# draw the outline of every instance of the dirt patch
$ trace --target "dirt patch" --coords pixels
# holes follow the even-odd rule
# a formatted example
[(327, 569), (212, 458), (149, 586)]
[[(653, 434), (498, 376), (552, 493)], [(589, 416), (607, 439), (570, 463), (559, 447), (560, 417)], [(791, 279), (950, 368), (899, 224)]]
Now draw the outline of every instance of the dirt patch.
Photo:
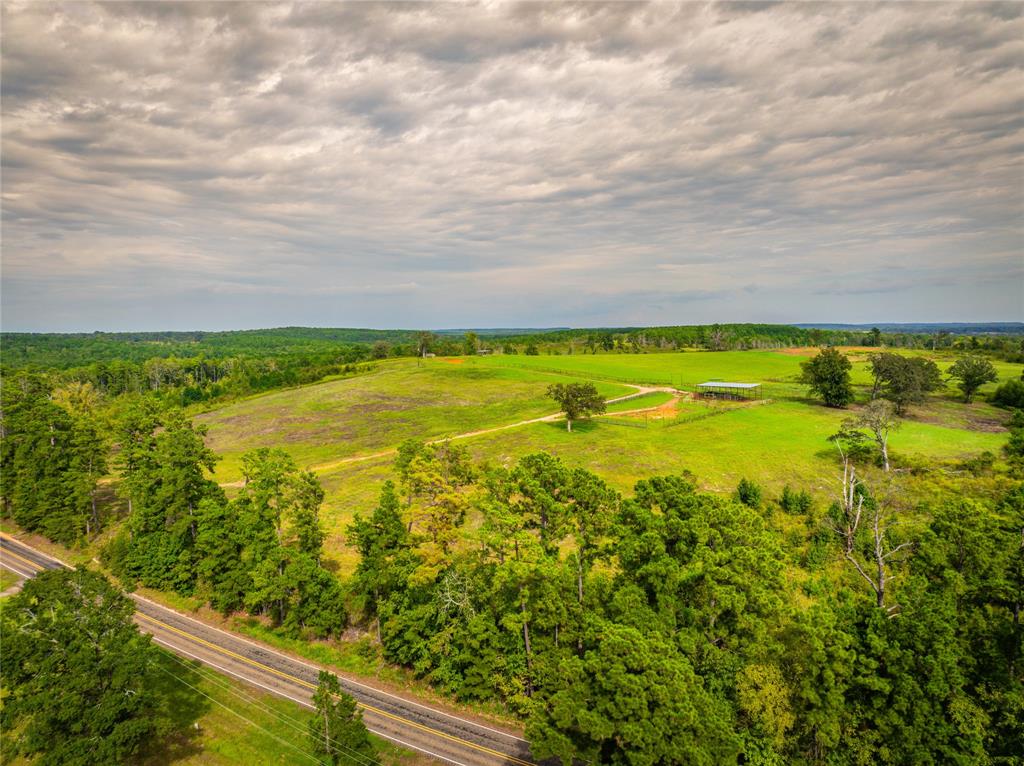
[(447, 358), (440, 360), (445, 363), (458, 365), (459, 364), (463, 364), (465, 360), (458, 358)]
[(990, 433), (1005, 433), (1007, 430), (1004, 419), (973, 413), (969, 411), (958, 413), (958, 416), (951, 417), (947, 412), (920, 411), (912, 409), (907, 414), (907, 418), (914, 421), (949, 428), (959, 428), (971, 431)]
[[(776, 352), (786, 355), (810, 357), (816, 355), (821, 349), (818, 347), (795, 347), (793, 348), (787, 348), (777, 349)], [(876, 347), (854, 346), (840, 346), (836, 347), (840, 352), (848, 354), (864, 354), (877, 352), (882, 350)]]

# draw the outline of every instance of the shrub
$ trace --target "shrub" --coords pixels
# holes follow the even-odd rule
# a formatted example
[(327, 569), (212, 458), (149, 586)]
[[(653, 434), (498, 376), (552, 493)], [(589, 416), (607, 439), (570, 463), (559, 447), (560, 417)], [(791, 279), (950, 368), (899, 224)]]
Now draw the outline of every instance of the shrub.
[(809, 493), (804, 490), (797, 492), (791, 489), (788, 483), (783, 489), (779, 503), (782, 509), (788, 513), (793, 514), (806, 514), (810, 511), (812, 503), (812, 499)]
[(1013, 409), (1024, 409), (1024, 381), (1012, 379), (1000, 385), (992, 395), (992, 402), (998, 406)]
[(759, 485), (743, 477), (739, 483), (736, 490), (735, 497), (738, 501), (751, 508), (759, 508), (762, 500), (762, 491)]

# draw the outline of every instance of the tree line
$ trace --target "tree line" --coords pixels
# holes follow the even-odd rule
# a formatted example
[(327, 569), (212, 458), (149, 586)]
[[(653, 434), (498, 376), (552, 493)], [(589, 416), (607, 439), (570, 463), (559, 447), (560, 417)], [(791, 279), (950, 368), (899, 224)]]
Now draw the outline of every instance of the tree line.
[[(897, 415), (902, 415), (909, 405), (923, 403), (930, 394), (947, 386), (935, 361), (922, 357), (906, 356), (891, 352), (881, 352), (869, 355), (869, 366), (872, 377), (871, 401), (882, 397), (892, 403)], [(853, 366), (848, 357), (836, 348), (825, 348), (813, 358), (802, 363), (800, 380), (829, 407), (844, 408), (855, 400), (850, 372)], [(977, 355), (963, 355), (958, 358), (946, 373), (949, 381), (956, 383), (968, 405), (983, 385), (996, 382), (999, 378), (995, 367), (988, 358)], [(1013, 404), (1017, 402), (1018, 381), (1009, 381), (992, 396), (996, 403)]]
[(224, 614), (243, 609), (264, 616), (293, 635), (302, 631), (321, 636), (339, 633), (347, 623), (343, 586), (321, 563), (324, 534), (318, 517), (324, 491), (313, 474), (300, 470), (282, 450), (261, 449), (242, 456), (244, 486), (231, 501), (210, 477), (218, 458), (204, 443), (205, 428), (195, 425), (179, 408), (161, 409), (152, 399), (133, 402), (112, 424), (117, 449), (112, 462), (108, 459), (111, 443), (100, 436), (111, 424), (100, 426), (97, 412), (74, 402), (59, 404), (39, 378), (23, 375), (5, 383), (0, 402), (0, 466), (4, 479), (0, 496), (4, 515), (24, 528), (69, 546), (96, 535), (112, 520), (98, 511), (99, 480), (112, 468), (118, 473), (117, 493), (128, 506), (115, 535), (102, 551), (103, 562), (128, 586), (141, 585), (204, 598)]
[(124, 582), (201, 597), (224, 614), (244, 610), (264, 616), (293, 635), (303, 631), (322, 637), (340, 632), (347, 622), (343, 591), (337, 578), (321, 565), (323, 534), (318, 514), (325, 493), (313, 474), (298, 469), (292, 459), (280, 449), (260, 449), (242, 456), (244, 484), (237, 496), (229, 501), (220, 486), (209, 477), (218, 457), (204, 445), (205, 428), (193, 424), (179, 409), (162, 413), (144, 405), (129, 411), (120, 424), (117, 464), (122, 479), (118, 488), (129, 504), (128, 514), (114, 539), (103, 550), (103, 562)]

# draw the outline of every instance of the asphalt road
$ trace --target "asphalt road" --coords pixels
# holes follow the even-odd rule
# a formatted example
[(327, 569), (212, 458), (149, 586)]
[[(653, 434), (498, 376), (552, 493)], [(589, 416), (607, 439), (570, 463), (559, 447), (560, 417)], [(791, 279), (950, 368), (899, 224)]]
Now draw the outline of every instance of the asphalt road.
[[(363, 710), (364, 722), (371, 731), (397, 744), (457, 766), (534, 766), (528, 743), (514, 733), (486, 726), (432, 706), (427, 706), (339, 676), (343, 690), (355, 698)], [(155, 642), (183, 657), (200, 662), (220, 672), (310, 708), (320, 667), (283, 654), (271, 648), (211, 626), (134, 594), (128, 594), (136, 603), (135, 619), (141, 630), (152, 635)], [(65, 564), (7, 535), (0, 535), (0, 565), (27, 578), (44, 569), (58, 569)]]

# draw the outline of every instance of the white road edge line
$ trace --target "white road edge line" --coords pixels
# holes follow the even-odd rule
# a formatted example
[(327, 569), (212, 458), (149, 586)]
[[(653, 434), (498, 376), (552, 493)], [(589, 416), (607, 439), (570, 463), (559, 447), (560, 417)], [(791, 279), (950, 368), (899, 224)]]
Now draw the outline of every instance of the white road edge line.
[[(322, 668), (281, 653), (269, 647), (259, 644), (186, 615), (135, 593), (128, 593), (129, 597), (136, 600), (143, 601), (157, 608), (173, 613), (181, 618), (229, 637), (243, 642), (253, 647), (319, 672)], [(353, 685), (432, 712), (438, 715), (467, 724), (509, 739), (529, 744), (526, 739), (445, 712), (423, 704), (406, 699), (397, 695), (351, 679), (344, 675), (340, 675), (344, 681)], [(11, 536), (11, 541), (26, 548), (36, 554), (56, 561), (68, 569), (74, 569), (56, 557), (37, 550)]]
[(33, 571), (30, 575), (17, 569), (6, 561), (0, 560), (0, 565), (23, 578), (29, 578), (33, 577), (37, 573)]
[[(158, 609), (162, 609), (172, 613), (181, 618), (247, 644), (253, 647), (318, 672), (323, 668), (282, 653), (270, 647), (262, 645), (245, 638), (198, 620), (169, 607), (164, 606), (143, 596), (132, 593), (131, 598), (151, 604)], [(459, 721), (484, 730), (518, 741), (529, 744), (525, 739), (445, 712), (420, 703), (415, 702), (341, 675), (341, 679), (348, 683), (411, 705), (430, 711), (440, 716)]]
[[(310, 703), (291, 696), (259, 682), (243, 676), (180, 648), (176, 647), (150, 633), (154, 641), (166, 647), (176, 654), (183, 654), (194, 659), (204, 665), (214, 668), (223, 673), (236, 678), (248, 684), (262, 688), (274, 695), (288, 699), (310, 709), (316, 709)], [(376, 735), (402, 746), (421, 752), (430, 756), (458, 766), (469, 766), (469, 765), (438, 754), (399, 739), (392, 735), (367, 727), (367, 729)]]

